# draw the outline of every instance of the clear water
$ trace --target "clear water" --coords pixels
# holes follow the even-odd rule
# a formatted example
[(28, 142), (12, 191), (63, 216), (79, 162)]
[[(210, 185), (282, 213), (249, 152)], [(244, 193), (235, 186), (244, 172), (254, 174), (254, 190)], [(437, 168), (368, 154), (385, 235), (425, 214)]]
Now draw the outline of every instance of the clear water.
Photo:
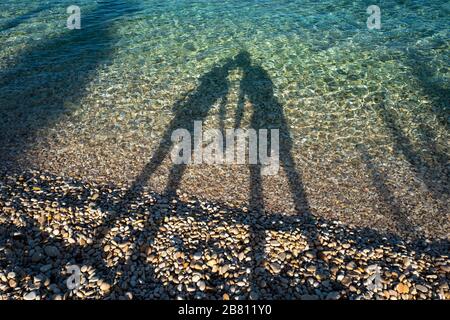
[[(425, 211), (432, 211), (445, 221), (448, 180), (449, 58), (450, 36), (449, 27), (450, 5), (448, 1), (399, 1), (387, 0), (375, 2), (381, 9), (381, 30), (368, 30), (366, 9), (373, 1), (242, 1), (194, 1), (80, 0), (82, 30), (66, 29), (66, 9), (74, 1), (3, 0), (0, 5), (0, 150), (3, 166), (10, 168), (34, 167), (65, 174), (74, 174), (97, 179), (132, 180), (148, 160), (174, 113), (173, 107), (178, 101), (197, 88), (201, 77), (243, 51), (249, 52), (253, 63), (262, 67), (271, 78), (275, 96), (283, 107), (295, 145), (293, 152), (301, 167), (313, 208), (325, 215), (330, 207), (341, 213), (351, 206), (370, 209), (372, 200), (361, 195), (362, 186), (370, 185), (367, 168), (375, 166), (386, 173), (387, 184), (420, 215)], [(237, 69), (230, 72), (225, 126), (232, 127), (242, 71)], [(212, 192), (220, 175), (202, 181), (199, 194), (211, 192), (213, 197), (220, 198), (223, 191)], [(217, 127), (218, 107), (213, 106), (206, 126)], [(196, 193), (187, 180), (186, 190)]]

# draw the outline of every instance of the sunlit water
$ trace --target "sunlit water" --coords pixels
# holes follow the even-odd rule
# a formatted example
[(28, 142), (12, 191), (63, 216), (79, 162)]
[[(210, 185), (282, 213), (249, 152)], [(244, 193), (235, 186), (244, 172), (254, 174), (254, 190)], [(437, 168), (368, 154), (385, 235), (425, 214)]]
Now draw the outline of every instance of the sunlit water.
[[(273, 84), (274, 95), (283, 108), (294, 144), (292, 152), (302, 175), (311, 206), (315, 213), (368, 225), (390, 221), (392, 212), (401, 211), (418, 227), (434, 226), (436, 233), (445, 235), (448, 222), (448, 182), (449, 26), (450, 6), (448, 1), (272, 1), (157, 1), (117, 0), (101, 1), (81, 0), (76, 2), (82, 13), (81, 30), (68, 30), (66, 8), (74, 1), (3, 0), (0, 5), (0, 150), (3, 167), (9, 170), (31, 168), (101, 180), (117, 181), (132, 180), (149, 160), (162, 134), (173, 117), (175, 104), (198, 88), (201, 77), (243, 51), (250, 53), (253, 64), (265, 70)], [(195, 195), (225, 201), (244, 203), (248, 197), (247, 168), (197, 166), (188, 169), (181, 188)], [(282, 176), (268, 181), (266, 190), (269, 209), (288, 210), (293, 207), (288, 198), (289, 191)], [(242, 70), (235, 67), (228, 75), (225, 127), (233, 127)], [(366, 8), (375, 3), (381, 8), (381, 30), (368, 30)], [(211, 107), (205, 126), (218, 128), (220, 100)], [(162, 169), (152, 180), (156, 190), (164, 184), (158, 180), (168, 173)], [(249, 126), (252, 106), (246, 106), (243, 126)]]

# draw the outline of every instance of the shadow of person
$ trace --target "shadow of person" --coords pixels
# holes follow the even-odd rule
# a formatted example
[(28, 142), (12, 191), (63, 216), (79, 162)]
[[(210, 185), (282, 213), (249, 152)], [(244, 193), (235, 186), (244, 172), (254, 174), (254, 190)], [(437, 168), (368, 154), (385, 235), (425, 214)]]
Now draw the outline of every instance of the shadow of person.
[[(187, 96), (176, 103), (173, 108), (175, 114), (162, 136), (160, 142), (148, 163), (145, 166), (122, 198), (118, 205), (112, 205), (112, 209), (113, 214), (109, 215), (103, 223), (106, 226), (111, 226), (114, 221), (129, 213), (130, 207), (130, 203), (139, 197), (144, 187), (155, 172), (161, 165), (164, 160), (169, 154), (173, 145), (172, 139), (172, 134), (175, 130), (180, 129), (187, 130), (193, 137), (194, 131), (194, 121), (203, 121), (207, 116), (210, 110), (216, 102), (224, 103), (221, 100), (225, 100), (229, 90), (228, 74), (232, 68), (232, 60), (228, 59), (221, 65), (213, 67), (212, 70), (203, 75), (199, 80), (199, 85), (195, 91), (187, 94)], [(187, 165), (185, 164), (173, 164), (170, 170), (167, 184), (162, 196), (174, 196), (183, 176)], [(146, 223), (149, 228), (154, 218), (153, 217), (149, 216)], [(109, 205), (103, 208), (111, 212)], [(190, 144), (194, 144), (193, 140)]]
[[(83, 12), (82, 18), (81, 29), (66, 31), (54, 37), (50, 37), (35, 44), (32, 42), (16, 55), (10, 56), (4, 68), (0, 68), (0, 169), (9, 172), (19, 171), (33, 165), (24, 163), (27, 159), (23, 154), (30, 148), (34, 147), (39, 139), (41, 130), (50, 127), (64, 115), (70, 114), (74, 111), (71, 105), (78, 106), (80, 101), (86, 93), (86, 89), (90, 82), (95, 79), (99, 69), (106, 64), (110, 63), (115, 51), (116, 41), (118, 37), (114, 21), (119, 21), (125, 17), (141, 10), (139, 6), (131, 2), (125, 2), (118, 0), (100, 1), (92, 11)], [(27, 15), (37, 14), (37, 12), (32, 12)], [(26, 16), (17, 20), (25, 19)]]
[[(248, 52), (244, 51), (236, 55), (235, 64), (243, 70), (243, 77), (240, 83), (239, 103), (236, 113), (235, 128), (240, 127), (244, 112), (245, 99), (251, 104), (252, 112), (250, 127), (257, 131), (261, 129), (279, 129), (279, 153), (280, 164), (285, 172), (288, 180), (289, 186), (295, 205), (296, 212), (302, 217), (305, 223), (302, 230), (307, 236), (310, 248), (314, 247), (317, 239), (314, 226), (314, 219), (311, 214), (301, 175), (297, 171), (292, 153), (293, 143), (289, 128), (281, 105), (274, 94), (273, 83), (268, 74), (262, 67), (253, 63)], [(250, 206), (255, 216), (251, 227), (255, 273), (252, 280), (254, 294), (258, 295), (260, 286), (257, 280), (265, 271), (263, 264), (265, 255), (264, 251), (265, 231), (257, 223), (264, 218), (264, 204), (263, 197), (262, 168), (261, 163), (250, 165)]]
[[(194, 133), (194, 121), (203, 121), (207, 116), (210, 110), (216, 102), (226, 99), (229, 89), (228, 75), (232, 67), (232, 60), (227, 60), (223, 65), (215, 67), (199, 79), (200, 84), (196, 90), (180, 101), (175, 104), (173, 108), (175, 114), (172, 120), (163, 134), (159, 144), (151, 159), (136, 178), (128, 192), (129, 197), (140, 192), (152, 175), (162, 163), (172, 149), (173, 144), (171, 140), (172, 133), (178, 129), (186, 129), (193, 137)], [(172, 165), (164, 194), (169, 195), (175, 193), (181, 181), (186, 166), (186, 164)], [(191, 141), (193, 147), (194, 141)]]
[(416, 233), (417, 229), (412, 222), (411, 222), (407, 213), (396, 198), (394, 193), (389, 186), (386, 176), (379, 167), (367, 148), (364, 144), (359, 144), (355, 147), (359, 152), (365, 164), (366, 170), (370, 174), (372, 182), (377, 191), (377, 193), (387, 207), (390, 213), (390, 217), (395, 223), (401, 234), (407, 234), (411, 235)]
[[(201, 121), (206, 118), (212, 106), (227, 95), (229, 87), (227, 78), (230, 71), (240, 67), (244, 73), (240, 85), (240, 102), (247, 100), (252, 105), (251, 128), (256, 129), (278, 129), (280, 133), (280, 156), (281, 164), (287, 176), (289, 185), (298, 215), (290, 216), (279, 214), (264, 214), (262, 170), (261, 165), (250, 165), (251, 186), (250, 191), (250, 199), (253, 215), (249, 215), (239, 208), (226, 208), (231, 216), (233, 223), (250, 225), (252, 251), (251, 256), (254, 272), (251, 276), (251, 290), (258, 294), (264, 289), (268, 295), (261, 294), (259, 298), (267, 298), (272, 292), (281, 297), (283, 288), (278, 286), (279, 282), (268, 283), (266, 289), (259, 280), (264, 277), (268, 279), (283, 279), (293, 284), (304, 293), (313, 293), (316, 288), (306, 283), (302, 288), (298, 283), (299, 276), (286, 276), (281, 272), (274, 276), (265, 271), (263, 264), (265, 256), (264, 248), (265, 232), (272, 230), (278, 232), (287, 232), (300, 230), (308, 240), (309, 249), (316, 257), (306, 260), (301, 257), (292, 258), (311, 264), (320, 264), (329, 269), (335, 264), (322, 259), (318, 253), (322, 250), (316, 227), (323, 229), (333, 222), (312, 217), (301, 176), (295, 169), (295, 162), (292, 154), (293, 140), (281, 105), (274, 94), (273, 83), (265, 70), (251, 61), (249, 53), (243, 51), (234, 59), (227, 59), (223, 65), (215, 67), (199, 79), (200, 84), (196, 90), (174, 106), (175, 115), (164, 134), (153, 156), (123, 197), (116, 203), (116, 193), (102, 196), (94, 201), (94, 206), (111, 213), (95, 229), (100, 231), (91, 237), (94, 243), (85, 245), (70, 244), (43, 231), (43, 226), (30, 219), (25, 227), (21, 228), (9, 223), (0, 223), (0, 234), (11, 235), (0, 239), (0, 246), (9, 245), (13, 249), (0, 252), (7, 257), (0, 256), (0, 267), (19, 271), (32, 263), (31, 258), (27, 256), (15, 263), (17, 257), (21, 257), (30, 244), (44, 242), (58, 248), (66, 256), (52, 262), (53, 266), (51, 274), (64, 280), (59, 271), (68, 264), (91, 265), (98, 271), (99, 277), (108, 281), (115, 280), (118, 276), (126, 278), (127, 272), (134, 269), (142, 261), (126, 258), (124, 266), (121, 259), (119, 266), (109, 266), (105, 261), (103, 246), (105, 236), (115, 225), (115, 220), (128, 213), (132, 200), (142, 213), (147, 215), (147, 209), (154, 213), (157, 209), (147, 208), (147, 204), (139, 198), (143, 187), (168, 155), (171, 148), (171, 133), (180, 127), (192, 133), (195, 120)], [(353, 229), (353, 231), (339, 227), (341, 231), (328, 232), (340, 243), (355, 243), (358, 252), (368, 248), (381, 248), (387, 243), (395, 244), (394, 251), (402, 252), (404, 246), (396, 246), (400, 240), (385, 236), (372, 230)], [(192, 210), (192, 204), (180, 201), (175, 205), (170, 205), (167, 211), (179, 217), (187, 214), (196, 221), (202, 219), (218, 225), (216, 218), (205, 214), (200, 210)], [(448, 240), (435, 243), (436, 249), (431, 250), (428, 242), (419, 248), (411, 244), (406, 244), (406, 249), (413, 255), (442, 255), (448, 252)], [(166, 194), (172, 194), (179, 185), (185, 169), (184, 165), (173, 165), (166, 188)], [(0, 195), (5, 195), (5, 199), (13, 199), (17, 212), (25, 212), (29, 202), (2, 191)], [(71, 196), (75, 199), (91, 202), (90, 191), (83, 189), (84, 181), (78, 181), (75, 185), (80, 193)], [(52, 200), (64, 205), (71, 202), (74, 206), (79, 202), (71, 201), (65, 193), (60, 198), (51, 194)], [(244, 104), (240, 103), (238, 107), (235, 126), (239, 127), (243, 118)], [(48, 264), (48, 259), (32, 265), (32, 273), (41, 273), (40, 268)], [(219, 253), (218, 243), (199, 244), (200, 249), (206, 246)], [(220, 287), (226, 279), (213, 278), (210, 284)], [(182, 240), (177, 243), (178, 250), (186, 252), (194, 248), (186, 248)], [(326, 273), (322, 279), (329, 279), (334, 289), (339, 287), (339, 280), (333, 281)], [(119, 189), (115, 186), (105, 186), (103, 191), (108, 193), (110, 189)], [(148, 242), (153, 243), (156, 232), (151, 232), (150, 238)], [(353, 256), (341, 256), (343, 261), (351, 261)], [(40, 195), (34, 193), (33, 198), (44, 197), (47, 193)], [(157, 278), (152, 274), (150, 282), (158, 282)], [(155, 229), (156, 225), (151, 226), (147, 225), (147, 229)], [(140, 289), (130, 289), (142, 294)], [(166, 212), (157, 218), (162, 220)], [(82, 229), (90, 226), (76, 226)], [(371, 262), (385, 263), (380, 260)], [(154, 218), (149, 214), (148, 220)], [(198, 202), (195, 207), (201, 207)], [(20, 233), (19, 237), (14, 233)]]
[(387, 100), (386, 93), (383, 93), (382, 101), (376, 109), (385, 126), (390, 134), (394, 143), (395, 151), (401, 153), (409, 163), (417, 176), (426, 186), (428, 190), (432, 193), (435, 198), (445, 200), (448, 196), (449, 192), (448, 157), (445, 152), (440, 151), (436, 143), (436, 139), (432, 129), (426, 124), (419, 125), (420, 143), (420, 147), (428, 150), (427, 156), (431, 159), (428, 161), (425, 156), (418, 151), (413, 142), (403, 131), (397, 115), (393, 109), (386, 105), (385, 101)]

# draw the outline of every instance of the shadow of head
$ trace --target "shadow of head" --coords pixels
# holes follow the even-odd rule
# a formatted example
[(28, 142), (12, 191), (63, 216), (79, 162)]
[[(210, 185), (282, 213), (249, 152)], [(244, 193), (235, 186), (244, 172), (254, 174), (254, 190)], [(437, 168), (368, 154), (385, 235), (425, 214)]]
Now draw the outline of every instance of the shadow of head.
[(246, 51), (241, 51), (235, 58), (235, 63), (237, 67), (245, 68), (251, 66), (252, 62), (250, 53)]

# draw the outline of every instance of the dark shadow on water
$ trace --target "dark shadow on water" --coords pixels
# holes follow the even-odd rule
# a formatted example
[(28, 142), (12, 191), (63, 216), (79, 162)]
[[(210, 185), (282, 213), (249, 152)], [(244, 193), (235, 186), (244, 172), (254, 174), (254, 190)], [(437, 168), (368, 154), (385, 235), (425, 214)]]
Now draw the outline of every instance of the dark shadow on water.
[(12, 57), (7, 62), (8, 68), (0, 70), (0, 164), (9, 171), (19, 170), (17, 162), (28, 148), (34, 145), (40, 129), (48, 128), (62, 116), (72, 112), (70, 105), (76, 105), (84, 95), (87, 85), (95, 78), (98, 68), (109, 63), (113, 55), (116, 36), (114, 26), (122, 16), (140, 10), (130, 2), (119, 0), (100, 1), (93, 11), (87, 13), (83, 11), (80, 30), (68, 30), (65, 26), (65, 21), (61, 21), (62, 34), (55, 37), (49, 38), (35, 44), (31, 44), (16, 56)]
[[(394, 110), (386, 106), (386, 92), (377, 110), (386, 127), (389, 131), (393, 139), (396, 150), (404, 155), (404, 156), (414, 170), (419, 179), (421, 179), (428, 189), (436, 198), (441, 199), (449, 195), (450, 160), (446, 152), (437, 146), (434, 130), (426, 124), (420, 124), (417, 134), (419, 142), (419, 146), (414, 146), (412, 142), (403, 132), (397, 116)], [(436, 117), (440, 125), (448, 130), (449, 126), (450, 112), (449, 104), (450, 98), (450, 91), (433, 80), (436, 72), (433, 68), (431, 59), (427, 58), (420, 50), (416, 50), (409, 48), (406, 54), (408, 63), (416, 80), (417, 80), (423, 91), (431, 100), (433, 104), (431, 111)], [(423, 155), (423, 151), (418, 152), (418, 147), (427, 151), (426, 159)]]
[(433, 159), (431, 161), (427, 161), (422, 154), (417, 151), (417, 148), (403, 131), (401, 126), (398, 121), (396, 113), (384, 103), (386, 100), (384, 96), (381, 103), (376, 108), (376, 110), (383, 121), (393, 140), (394, 146), (396, 151), (402, 154), (409, 163), (417, 176), (421, 179), (428, 189), (436, 198), (441, 199), (449, 194), (449, 161), (448, 157), (445, 153), (438, 151), (433, 136), (433, 131), (425, 125), (420, 125), (420, 143), (423, 148), (429, 149), (428, 156)]
[(382, 202), (386, 205), (389, 212), (389, 218), (395, 222), (401, 234), (408, 234), (412, 235), (417, 230), (409, 220), (406, 212), (401, 207), (393, 193), (388, 186), (387, 179), (385, 175), (378, 167), (367, 149), (365, 145), (358, 145), (357, 148), (361, 155), (361, 157), (364, 161), (365, 165), (373, 183)]
[(49, 9), (50, 8), (48, 4), (45, 5), (41, 6), (40, 6), (32, 10), (31, 10), (24, 14), (8, 20), (0, 25), (0, 32), (3, 32), (16, 27), (39, 15), (42, 12)]
[[(430, 97), (433, 103), (432, 111), (436, 116), (440, 124), (448, 130), (450, 129), (449, 123), (450, 119), (450, 90), (437, 83), (434, 79), (436, 72), (433, 67), (433, 62), (418, 50), (409, 49), (407, 54), (409, 65), (415, 77), (421, 86), (425, 94)], [(446, 59), (448, 63), (448, 57)]]

